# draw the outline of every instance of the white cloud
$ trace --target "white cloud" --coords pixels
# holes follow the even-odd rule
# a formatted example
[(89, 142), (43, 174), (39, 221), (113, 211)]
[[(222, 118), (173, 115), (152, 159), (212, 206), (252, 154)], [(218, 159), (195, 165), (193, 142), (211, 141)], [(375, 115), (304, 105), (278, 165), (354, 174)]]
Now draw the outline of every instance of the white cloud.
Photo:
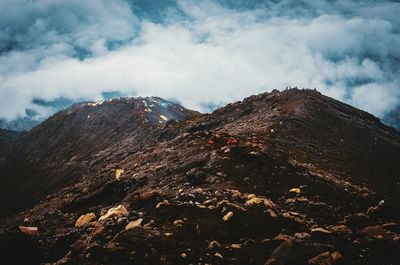
[[(365, 3), (360, 11), (349, 1), (339, 1), (337, 12), (324, 12), (320, 15), (296, 17), (282, 15), (274, 9), (234, 10), (223, 7), (212, 1), (202, 1), (200, 5), (193, 1), (180, 1), (180, 14), (170, 11), (165, 24), (155, 24), (148, 21), (138, 22), (122, 1), (91, 1), (77, 14), (92, 14), (82, 26), (74, 22), (77, 16), (73, 11), (79, 1), (71, 1), (71, 9), (65, 19), (70, 26), (66, 35), (43, 30), (51, 20), (43, 15), (44, 21), (35, 20), (34, 31), (44, 31), (43, 44), (31, 49), (10, 52), (0, 57), (0, 117), (13, 118), (24, 113), (25, 108), (32, 106), (31, 99), (38, 97), (51, 100), (61, 97), (99, 99), (104, 91), (118, 91), (130, 95), (154, 95), (177, 100), (187, 107), (205, 111), (204, 104), (220, 104), (242, 99), (247, 96), (276, 88), (281, 89), (287, 86), (316, 87), (324, 93), (381, 116), (399, 103), (399, 92), (398, 67), (400, 36), (393, 22), (382, 17), (382, 12), (387, 12), (390, 18), (391, 11), (379, 9), (376, 16), (370, 16), (375, 11)], [(82, 61), (73, 56), (76, 46), (83, 47), (95, 55)], [(353, 11), (362, 15), (340, 15), (342, 6), (350, 6)], [(105, 44), (109, 41), (124, 41), (117, 49), (111, 50)], [(325, 1), (317, 1), (319, 10), (332, 6)], [(62, 6), (65, 1), (52, 1)]]
[(357, 87), (353, 89), (352, 94), (352, 100), (349, 102), (354, 106), (362, 108), (367, 111), (374, 113), (379, 116), (381, 116), (389, 109), (395, 108), (399, 101), (400, 93), (398, 84), (400, 83), (397, 80), (397, 84), (390, 83), (388, 84), (368, 84)]

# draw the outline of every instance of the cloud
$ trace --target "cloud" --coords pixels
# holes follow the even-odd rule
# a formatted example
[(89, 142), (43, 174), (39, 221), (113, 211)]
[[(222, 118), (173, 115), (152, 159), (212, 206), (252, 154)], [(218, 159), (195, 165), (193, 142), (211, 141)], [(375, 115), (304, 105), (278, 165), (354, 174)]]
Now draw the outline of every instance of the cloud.
[(141, 1), (126, 2), (121, 0), (105, 1), (9, 1), (0, 3), (0, 10), (7, 10), (7, 16), (0, 19), (0, 26), (6, 29), (0, 38), (5, 44), (0, 59), (0, 117), (10, 119), (23, 115), (26, 108), (34, 108), (33, 98), (52, 100), (62, 97), (78, 100), (83, 99), (100, 99), (103, 92), (117, 91), (126, 95), (155, 95), (181, 102), (184, 106), (203, 111), (209, 111), (206, 106), (219, 105), (276, 88), (281, 89), (290, 86), (318, 88), (323, 93), (380, 116), (393, 109), (399, 104), (399, 74), (400, 42), (399, 23), (396, 18), (400, 7), (399, 3), (389, 2), (374, 4), (370, 1), (299, 1), (296, 5), (291, 1), (232, 1), (182, 1), (174, 2), (158, 11), (157, 20), (142, 14), (147, 12)]

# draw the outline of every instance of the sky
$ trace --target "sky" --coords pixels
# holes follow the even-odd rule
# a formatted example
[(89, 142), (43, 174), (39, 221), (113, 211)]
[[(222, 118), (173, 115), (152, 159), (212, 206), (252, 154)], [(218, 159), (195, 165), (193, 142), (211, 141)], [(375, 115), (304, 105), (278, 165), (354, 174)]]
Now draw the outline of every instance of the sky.
[(100, 100), (108, 93), (129, 96), (157, 96), (177, 102), (188, 108), (206, 112), (230, 102), (241, 100), (247, 96), (290, 86), (302, 88), (316, 88), (324, 94), (345, 102), (380, 117), (395, 109), (400, 103), (400, 5), (397, 1), (347, 0), (330, 1), (326, 0), (264, 0), (185, 0), (0, 0), (0, 119), (11, 120), (25, 116), (27, 109), (33, 110), (41, 117), (46, 117), (54, 111), (53, 107), (35, 104), (39, 101), (56, 101), (61, 98), (76, 102), (84, 100)]

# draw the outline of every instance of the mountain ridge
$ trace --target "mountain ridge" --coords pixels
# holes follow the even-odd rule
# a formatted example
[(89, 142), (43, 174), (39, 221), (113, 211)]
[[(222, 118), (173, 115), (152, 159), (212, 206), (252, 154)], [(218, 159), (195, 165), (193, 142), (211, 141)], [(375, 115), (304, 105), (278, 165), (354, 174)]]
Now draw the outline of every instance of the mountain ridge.
[[(35, 99), (32, 103), (37, 107), (41, 107), (48, 108), (49, 113), (53, 113), (51, 116), (59, 112), (67, 109), (74, 105), (77, 105), (85, 103), (96, 103), (113, 100), (117, 100), (119, 98), (130, 98), (128, 97), (123, 97), (122, 93), (114, 92), (108, 92), (101, 94), (104, 100), (96, 101), (80, 101), (76, 102), (66, 98), (61, 98), (51, 101), (47, 101), (39, 99)], [(48, 117), (42, 115), (40, 116), (35, 110), (31, 109), (26, 109), (26, 117), (22, 117), (9, 121), (4, 119), (0, 119), (0, 129), (9, 130), (20, 132), (28, 131), (41, 123), (47, 119)], [(394, 127), (398, 132), (400, 128), (399, 107), (398, 107), (384, 115), (380, 120), (385, 124)], [(215, 111), (216, 106), (212, 106), (208, 108)], [(146, 97), (149, 98), (158, 98), (156, 97)], [(143, 98), (141, 97), (133, 97), (136, 98)]]
[[(10, 250), (10, 246), (17, 246), (30, 253), (31, 260), (57, 264), (127, 264), (186, 264), (190, 263), (233, 264), (309, 264), (313, 258), (330, 260), (336, 264), (393, 264), (399, 249), (399, 187), (400, 135), (396, 130), (383, 124), (372, 115), (322, 95), (318, 91), (293, 89), (256, 95), (220, 108), (209, 114), (200, 114), (175, 107), (184, 117), (179, 121), (165, 121), (154, 100), (132, 99), (137, 104), (129, 105), (129, 99), (91, 106), (85, 103), (57, 115), (18, 140), (16, 147), (36, 150), (38, 145), (44, 148), (34, 156), (38, 159), (36, 166), (44, 166), (50, 160), (52, 166), (40, 170), (48, 173), (47, 182), (59, 174), (59, 182), (50, 192), (47, 185), (30, 190), (20, 189), (22, 178), (14, 191), (16, 195), (31, 194), (30, 198), (42, 199), (33, 207), (21, 201), (28, 209), (0, 221), (0, 248)], [(60, 146), (43, 136), (44, 131), (53, 135), (60, 129), (71, 141), (76, 141), (69, 150), (63, 137), (59, 139)], [(40, 236), (24, 236), (19, 229), (21, 225), (25, 227), (38, 227)], [(81, 169), (71, 168), (77, 179), (69, 183), (70, 175), (56, 167), (66, 167), (68, 163)], [(77, 226), (77, 219), (93, 216), (83, 227)], [(97, 122), (80, 124), (94, 114), (99, 115)], [(39, 173), (36, 181), (42, 186), (43, 179)], [(30, 139), (39, 139), (36, 145), (29, 145)], [(2, 190), (7, 205), (13, 206)], [(63, 118), (70, 127), (61, 126)], [(73, 137), (75, 131), (80, 132), (80, 138)], [(41, 189), (40, 196), (34, 193)]]

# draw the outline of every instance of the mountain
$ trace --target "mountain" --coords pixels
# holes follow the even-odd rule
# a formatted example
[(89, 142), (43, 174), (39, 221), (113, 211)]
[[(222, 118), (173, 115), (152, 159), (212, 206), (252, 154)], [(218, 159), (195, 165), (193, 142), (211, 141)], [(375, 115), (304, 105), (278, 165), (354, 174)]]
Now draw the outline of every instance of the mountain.
[(9, 142), (17, 138), (20, 134), (19, 132), (10, 130), (0, 129), (0, 143)]
[[(0, 128), (9, 130), (18, 131), (28, 131), (42, 122), (46, 119), (50, 112), (53, 114), (69, 107), (74, 103), (72, 100), (64, 98), (58, 98), (58, 99), (50, 101), (39, 99), (34, 99), (32, 102), (32, 108), (26, 109), (25, 112), (25, 116), (21, 117), (18, 117), (13, 120), (8, 121), (4, 119), (0, 119)], [(45, 113), (40, 114), (39, 111), (40, 110)]]
[[(115, 156), (133, 154), (144, 145), (154, 141), (160, 126), (171, 120), (179, 120), (193, 116), (196, 112), (187, 110), (180, 106), (161, 99), (154, 98), (125, 98), (106, 101), (101, 103), (87, 102), (76, 104), (65, 110), (58, 113), (20, 137), (14, 142), (6, 146), (5, 158), (0, 168), (2, 175), (0, 182), (0, 216), (5, 213), (17, 210), (27, 203), (33, 203), (50, 192), (69, 183), (73, 183), (80, 180), (82, 174), (84, 174), (97, 157), (107, 160), (108, 152)], [(122, 145), (128, 148), (127, 154), (117, 154), (115, 145)], [(13, 200), (13, 204), (9, 204), (9, 200)]]
[[(53, 100), (46, 100), (38, 98), (33, 99), (31, 103), (31, 107), (25, 110), (25, 116), (14, 118), (16, 119), (10, 120), (0, 119), (0, 129), (12, 130), (21, 132), (30, 130), (44, 121), (51, 115), (68, 108), (76, 103), (76, 100), (64, 97), (60, 97)], [(111, 91), (107, 92), (103, 92), (101, 95), (102, 99), (107, 101), (116, 98), (120, 98), (124, 96), (122, 93), (115, 91)], [(79, 101), (84, 101), (83, 99)]]
[[(32, 103), (34, 107), (26, 110), (26, 115), (23, 117), (19, 117), (13, 120), (9, 121), (0, 118), (0, 129), (10, 130), (15, 131), (21, 132), (30, 130), (34, 127), (38, 125), (47, 119), (48, 115), (53, 114), (66, 109), (75, 104), (76, 101), (66, 98), (61, 97), (54, 100), (49, 101), (41, 99), (34, 99)], [(400, 128), (400, 106), (394, 110), (388, 113), (381, 119), (383, 123), (395, 127), (399, 132)], [(102, 93), (101, 97), (106, 101), (112, 99), (124, 97), (124, 95), (119, 92), (113, 91)], [(207, 109), (211, 111), (216, 109), (219, 106), (213, 105), (205, 105), (203, 109)], [(40, 114), (36, 109), (40, 109), (46, 113), (44, 114)], [(155, 5), (153, 3), (148, 5)]]
[(27, 117), (18, 118), (14, 120), (10, 121), (7, 121), (3, 119), (0, 119), (0, 126), (3, 130), (7, 130), (20, 131), (20, 132), (29, 130), (44, 120), (40, 119), (35, 119), (32, 115), (32, 117), (27, 116)]
[(292, 89), (256, 95), (218, 109), (210, 114), (200, 114), (158, 98), (129, 98), (98, 103), (90, 102), (75, 105), (53, 116), (29, 132), (6, 144), (0, 154), (3, 158), (0, 197), (3, 218), (0, 222), (0, 251), (4, 260), (11, 259), (14, 263), (97, 264), (395, 264), (400, 246), (399, 205), (400, 177), (400, 134), (371, 115), (313, 91)]

